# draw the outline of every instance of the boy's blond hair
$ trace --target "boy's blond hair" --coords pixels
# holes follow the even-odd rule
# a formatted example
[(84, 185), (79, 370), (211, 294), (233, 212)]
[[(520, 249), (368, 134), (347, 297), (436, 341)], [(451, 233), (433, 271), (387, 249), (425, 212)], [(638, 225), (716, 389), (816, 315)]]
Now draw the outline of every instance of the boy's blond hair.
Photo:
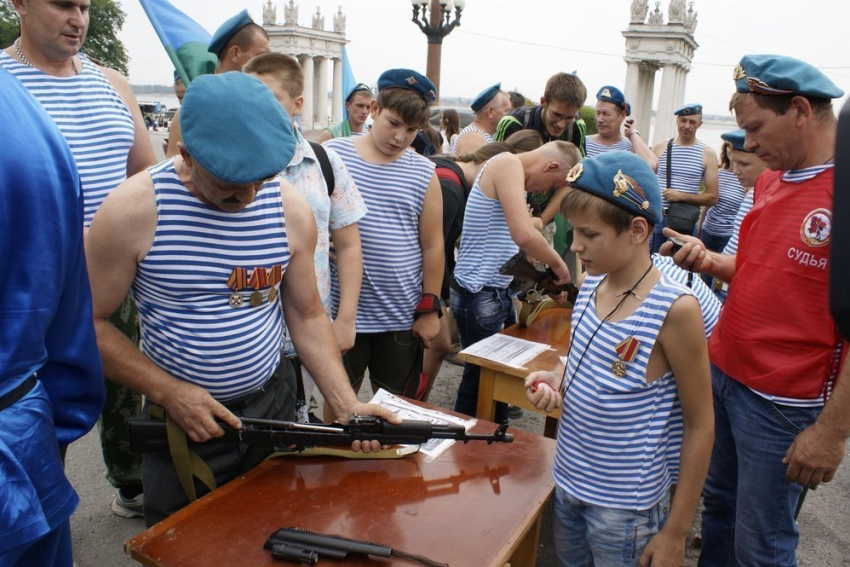
[(280, 81), (285, 91), (293, 98), (302, 96), (304, 87), (304, 75), (301, 66), (295, 58), (281, 53), (266, 53), (257, 56), (250, 60), (243, 68), (243, 72), (254, 75), (270, 75)]

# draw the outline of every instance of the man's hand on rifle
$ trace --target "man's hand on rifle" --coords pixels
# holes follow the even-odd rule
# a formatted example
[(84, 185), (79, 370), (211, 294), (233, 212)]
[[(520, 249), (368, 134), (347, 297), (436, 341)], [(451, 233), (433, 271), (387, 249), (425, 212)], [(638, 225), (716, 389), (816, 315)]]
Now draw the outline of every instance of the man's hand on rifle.
[(220, 419), (235, 429), (240, 429), (242, 425), (241, 421), (225, 407), (211, 396), (207, 390), (185, 381), (175, 379), (170, 392), (162, 398), (162, 405), (170, 416), (187, 434), (192, 441), (199, 442), (204, 442), (214, 437), (220, 437), (224, 435), (224, 430), (216, 423), (215, 418)]
[[(403, 421), (392, 411), (380, 405), (359, 402), (348, 407), (345, 414), (337, 416), (337, 420), (341, 423), (348, 423), (350, 416), (354, 415), (363, 416), (374, 416), (382, 418), (393, 424), (398, 424)], [(377, 452), (384, 448), (388, 448), (389, 446), (384, 447), (377, 441), (373, 440), (368, 442), (353, 441), (351, 446), (353, 451), (363, 451), (364, 453)]]

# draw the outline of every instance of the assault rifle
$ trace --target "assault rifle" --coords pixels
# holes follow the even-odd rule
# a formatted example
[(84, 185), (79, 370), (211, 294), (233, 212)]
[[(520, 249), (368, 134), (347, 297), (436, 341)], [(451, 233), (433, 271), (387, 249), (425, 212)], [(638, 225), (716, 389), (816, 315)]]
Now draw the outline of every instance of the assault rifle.
[[(432, 424), (426, 421), (408, 420), (393, 424), (375, 416), (353, 416), (348, 424), (306, 424), (294, 422), (251, 418), (240, 418), (243, 425), (241, 429), (235, 429), (223, 423), (219, 423), (225, 433), (222, 437), (214, 438), (207, 442), (228, 442), (270, 446), (299, 451), (316, 446), (347, 446), (357, 440), (362, 441), (377, 440), (383, 445), (402, 444), (423, 444), (432, 439), (451, 439), (463, 442), (476, 441), (512, 443), (514, 435), (507, 433), (507, 424), (500, 425), (492, 435), (466, 433), (464, 426)], [(141, 454), (168, 451), (167, 428), (165, 421), (147, 419), (130, 419), (130, 448), (133, 453)]]
[(550, 294), (557, 294), (566, 292), (570, 303), (574, 304), (578, 294), (578, 289), (574, 284), (570, 283), (560, 285), (556, 283), (558, 277), (550, 267), (546, 267), (543, 271), (539, 270), (531, 263), (527, 259), (522, 253), (517, 253), (504, 264), (500, 268), (500, 274), (512, 276), (516, 278), (533, 284), (532, 289)]

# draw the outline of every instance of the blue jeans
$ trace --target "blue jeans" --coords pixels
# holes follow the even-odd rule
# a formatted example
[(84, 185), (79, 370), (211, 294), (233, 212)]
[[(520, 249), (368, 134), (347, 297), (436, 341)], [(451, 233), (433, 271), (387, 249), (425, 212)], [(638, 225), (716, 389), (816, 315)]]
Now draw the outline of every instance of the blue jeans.
[(653, 536), (661, 530), (669, 514), (670, 504), (669, 491), (652, 509), (639, 511), (618, 509), (586, 503), (569, 495), (559, 487), (556, 487), (554, 506), (554, 520), (553, 524), (554, 542), (559, 567), (610, 567), (637, 566), (644, 549)]
[[(451, 289), (451, 305), (452, 313), (457, 325), (461, 346), (465, 348), (500, 331), (513, 314), (513, 305), (507, 289), (485, 287), (477, 293), (461, 290)], [(480, 366), (465, 362), (460, 385), (459, 384), (454, 410), (470, 416), (476, 416), (480, 373)], [(499, 423), (507, 422), (506, 403), (496, 403), (495, 421)]]
[(781, 461), (797, 434), (815, 422), (821, 408), (800, 408), (775, 404), (759, 396), (712, 365), (712, 375), (715, 416), (715, 439), (708, 476), (703, 493), (705, 506), (702, 528), (703, 545), (699, 561), (699, 567), (739, 566), (792, 567), (797, 565), (795, 553), (800, 535), (793, 515), (803, 487), (785, 479), (786, 467)]

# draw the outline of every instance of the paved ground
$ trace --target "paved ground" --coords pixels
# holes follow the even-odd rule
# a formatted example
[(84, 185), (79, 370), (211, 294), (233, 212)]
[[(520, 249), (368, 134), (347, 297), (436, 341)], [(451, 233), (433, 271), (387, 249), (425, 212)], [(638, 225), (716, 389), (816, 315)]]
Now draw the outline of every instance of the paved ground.
[[(78, 567), (95, 567), (135, 565), (123, 552), (123, 542), (145, 529), (142, 520), (126, 520), (113, 515), (109, 509), (114, 491), (104, 478), (105, 470), (100, 453), (96, 432), (92, 432), (70, 447), (67, 459), (67, 473), (80, 495), (82, 501), (80, 507), (71, 519), (76, 563)], [(800, 567), (827, 567), (850, 566), (850, 462), (846, 462), (834, 481), (812, 493), (808, 496), (799, 519), (802, 541), (798, 554)], [(451, 408), (460, 376), (460, 368), (444, 362), (442, 372), (431, 394), (430, 402)], [(551, 528), (547, 514), (540, 546), (538, 567), (555, 566), (551, 543)], [(512, 422), (512, 426), (538, 433), (542, 433), (542, 418), (527, 411), (523, 418)], [(161, 133), (152, 133), (153, 144), (158, 156), (162, 158)], [(695, 566), (698, 551), (689, 547), (685, 567)], [(452, 566), (457, 567), (479, 567), (475, 566)]]

